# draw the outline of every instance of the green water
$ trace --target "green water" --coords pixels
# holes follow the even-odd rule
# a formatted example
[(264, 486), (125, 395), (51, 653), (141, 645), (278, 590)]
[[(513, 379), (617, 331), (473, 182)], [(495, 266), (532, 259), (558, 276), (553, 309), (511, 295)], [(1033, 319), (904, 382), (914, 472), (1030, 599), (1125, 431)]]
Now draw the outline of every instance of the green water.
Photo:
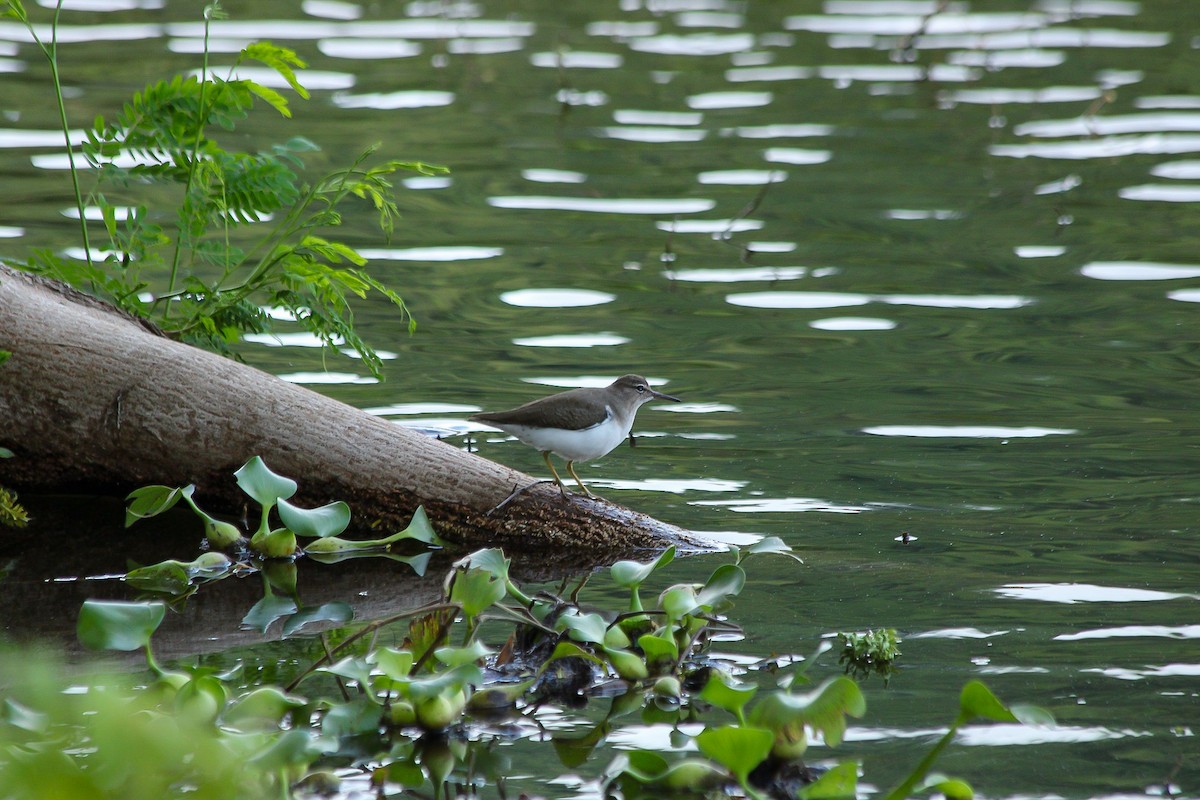
[[(383, 155), (448, 164), (451, 181), (401, 191), (402, 221), (390, 245), (371, 233), (369, 210), (347, 220), (349, 241), (377, 253), (371, 271), (400, 290), (420, 322), (414, 337), (383, 303), (359, 308), (361, 332), (390, 358), (385, 383), (364, 383), (360, 364), (308, 348), (247, 343), (246, 360), (278, 374), (347, 373), (317, 388), (363, 409), (433, 403), (430, 412), (389, 414), (399, 422), (465, 434), (469, 409), (501, 409), (561, 387), (641, 371), (686, 404), (642, 409), (638, 443), (578, 469), (598, 492), (653, 516), (729, 540), (777, 534), (803, 554), (805, 566), (760, 562), (735, 616), (751, 634), (728, 652), (811, 654), (820, 638), (840, 630), (895, 626), (904, 640), (903, 670), (887, 689), (868, 683), (869, 713), (839, 750), (867, 756), (867, 783), (886, 789), (915, 762), (953, 715), (952, 697), (968, 678), (983, 677), (1004, 699), (1042, 704), (1059, 718), (1056, 730), (971, 729), (939, 765), (989, 797), (1106, 798), (1197, 792), (1197, 516), (1200, 266), (1196, 203), (1200, 196), (1200, 81), (1196, 10), (1190, 2), (975, 3), (933, 20), (907, 63), (896, 34), (920, 22), (923, 3), (896, 17), (882, 3), (684, 1), (665, 3), (227, 3), (236, 27), (215, 34), (270, 39), (296, 49), (319, 74), (300, 75), (315, 91), (286, 125), (264, 109), (238, 135), (264, 145), (301, 132), (322, 146), (314, 171), (378, 141)], [(1, 28), (2, 56), (25, 69), (0, 75), (0, 168), (5, 180), (0, 257), (75, 243), (66, 176), (30, 160), (53, 149), (15, 146), (11, 131), (54, 129), (43, 66), (10, 26)], [(181, 52), (197, 35), (194, 4), (167, 2), (162, 10), (67, 14), (83, 41), (63, 46), (75, 122), (106, 112), (144, 82), (197, 63)], [(510, 747), (531, 791), (550, 796), (589, 796), (536, 758), (540, 746), (517, 741)], [(482, 455), (541, 475), (540, 457), (517, 443), (484, 441)], [(669, 744), (631, 722), (608, 747)], [(669, 581), (703, 579), (717, 557), (676, 564)], [(149, 26), (128, 42), (96, 24)], [(382, 57), (408, 34), (416, 56)], [(123, 569), (120, 563), (71, 567), (88, 575)]]

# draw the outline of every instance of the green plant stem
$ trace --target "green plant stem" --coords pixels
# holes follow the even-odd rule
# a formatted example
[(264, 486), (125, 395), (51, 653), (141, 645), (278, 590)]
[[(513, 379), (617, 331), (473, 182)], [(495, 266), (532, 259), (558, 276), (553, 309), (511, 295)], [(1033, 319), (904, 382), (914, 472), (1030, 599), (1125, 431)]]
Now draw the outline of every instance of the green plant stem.
[(83, 199), (71, 141), (57, 57), (57, 37), (59, 21), (63, 0), (58, 0), (51, 25), (51, 38), (49, 48), (42, 42), (32, 24), (26, 24), (35, 42), (48, 60), (61, 127), (63, 133), (74, 197), (79, 216), (79, 221), (86, 262), (90, 270), (96, 269), (93, 261)]
[(951, 726), (947, 732), (925, 756), (909, 776), (895, 789), (886, 796), (883, 800), (907, 800), (912, 794), (914, 788), (924, 779), (943, 750), (950, 744), (963, 720), (960, 716)]
[[(198, 161), (197, 157), (208, 113), (206, 105), (206, 94), (208, 79), (210, 30), (212, 13), (219, 4), (215, 2), (205, 8), (205, 18), (202, 63), (200, 82), (200, 96), (197, 111), (196, 130), (193, 138), (188, 176), (184, 188), (184, 205), (188, 204), (195, 178)], [(184, 221), (182, 218), (173, 253), (168, 283), (168, 292), (174, 291), (176, 285), (178, 268), (182, 253), (183, 240), (186, 234)], [(169, 318), (172, 306), (168, 303), (164, 310), (164, 320)]]

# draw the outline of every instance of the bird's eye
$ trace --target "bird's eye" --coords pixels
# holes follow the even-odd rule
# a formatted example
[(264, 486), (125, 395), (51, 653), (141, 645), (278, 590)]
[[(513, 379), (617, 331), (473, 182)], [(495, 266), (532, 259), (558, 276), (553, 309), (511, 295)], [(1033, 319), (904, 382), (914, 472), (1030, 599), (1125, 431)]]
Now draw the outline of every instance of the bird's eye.
[(646, 386), (642, 384), (637, 384), (636, 389), (639, 393), (643, 393), (645, 392), (647, 387)]

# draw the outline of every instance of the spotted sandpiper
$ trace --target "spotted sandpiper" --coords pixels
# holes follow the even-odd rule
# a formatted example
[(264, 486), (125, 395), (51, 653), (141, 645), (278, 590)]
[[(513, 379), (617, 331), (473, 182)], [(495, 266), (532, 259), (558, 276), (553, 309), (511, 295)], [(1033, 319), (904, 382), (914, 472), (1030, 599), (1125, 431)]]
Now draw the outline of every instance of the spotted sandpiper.
[(604, 388), (577, 388), (536, 400), (507, 411), (482, 413), (471, 416), (469, 420), (482, 422), (511, 434), (521, 441), (539, 450), (564, 496), (568, 493), (550, 459), (551, 452), (566, 460), (567, 469), (585, 495), (594, 497), (577, 475), (573, 467), (574, 461), (588, 461), (607, 454), (628, 437), (637, 411), (641, 405), (654, 399), (681, 402), (678, 398), (653, 390), (645, 378), (637, 375), (625, 375)]

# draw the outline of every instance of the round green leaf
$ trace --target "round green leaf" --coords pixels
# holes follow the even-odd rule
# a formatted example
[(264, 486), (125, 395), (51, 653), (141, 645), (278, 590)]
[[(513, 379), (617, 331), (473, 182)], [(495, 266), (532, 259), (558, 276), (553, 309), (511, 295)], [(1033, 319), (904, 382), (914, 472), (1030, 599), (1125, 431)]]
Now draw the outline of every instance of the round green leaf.
[(146, 646), (154, 632), (163, 620), (166, 606), (160, 602), (132, 602), (87, 600), (81, 609), (77, 625), (77, 635), (82, 645), (95, 650), (106, 649), (130, 651)]
[(295, 481), (272, 472), (259, 456), (254, 456), (235, 472), (238, 485), (244, 492), (264, 507), (271, 507), (280, 499), (290, 498), (298, 489)]
[(299, 537), (320, 538), (336, 536), (345, 530), (349, 525), (351, 514), (348, 504), (343, 501), (336, 501), (314, 509), (305, 509), (292, 504), (281, 497), (278, 501), (278, 512), (281, 520), (285, 526)]
[(762, 762), (770, 752), (775, 737), (770, 730), (749, 726), (724, 726), (715, 728), (708, 728), (696, 736), (696, 743), (703, 754), (724, 766), (744, 782), (747, 774)]

